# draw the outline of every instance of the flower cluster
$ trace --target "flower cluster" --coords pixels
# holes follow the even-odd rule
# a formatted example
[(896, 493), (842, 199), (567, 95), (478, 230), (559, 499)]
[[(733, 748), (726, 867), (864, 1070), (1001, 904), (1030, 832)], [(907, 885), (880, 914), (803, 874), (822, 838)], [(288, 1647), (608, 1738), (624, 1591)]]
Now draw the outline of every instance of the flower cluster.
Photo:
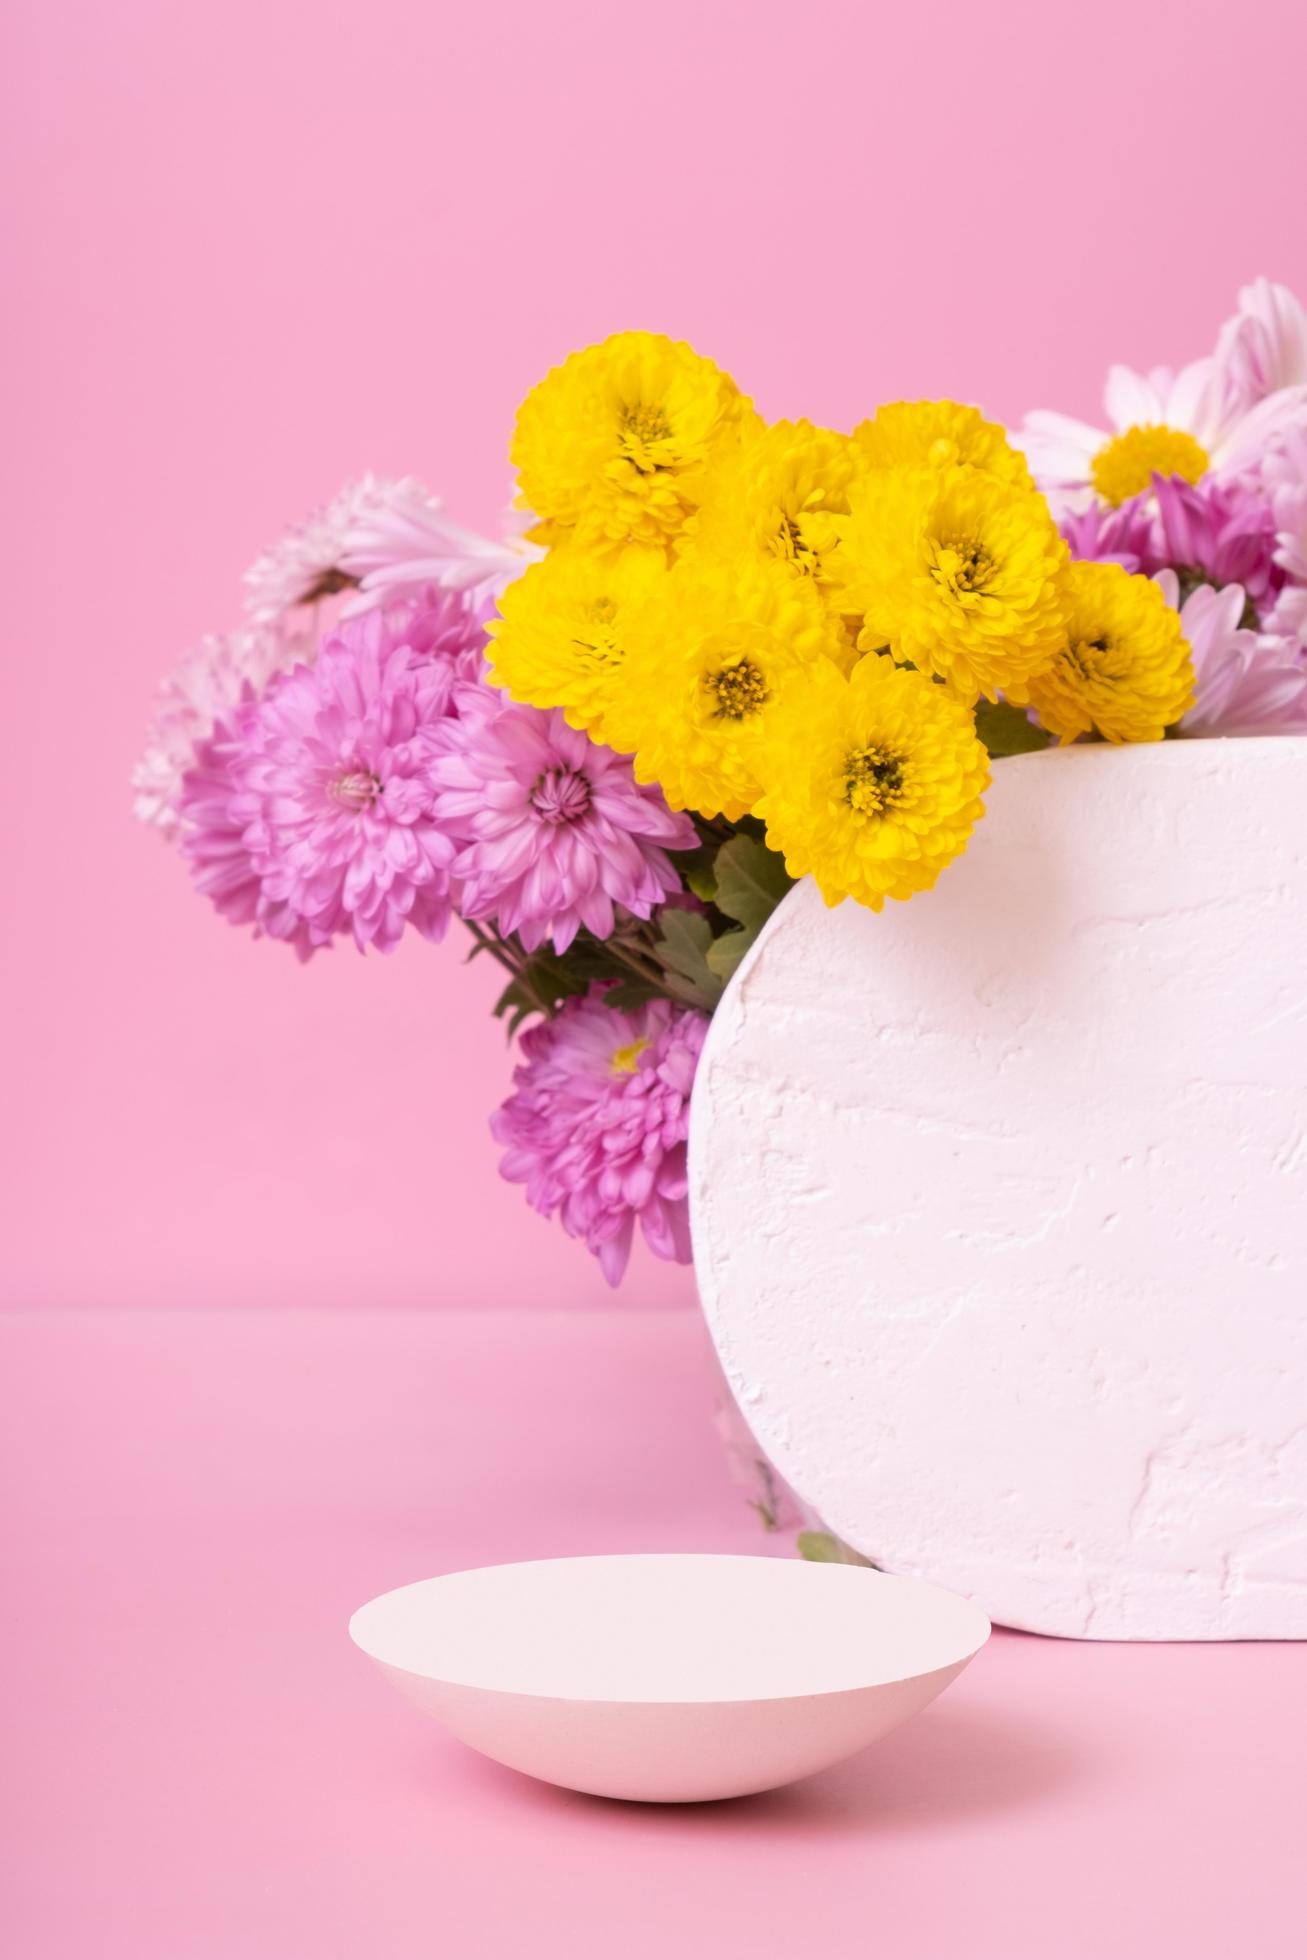
[[(1106, 429), (1044, 410), (1028, 415), (1018, 442), (1056, 511), (1076, 565), (1074, 574), (1105, 594), (1120, 586), (1089, 566), (1110, 564), (1151, 579), (1176, 617), (1195, 669), (1192, 699), (1177, 717), (1172, 699), (1159, 699), (1151, 716), (1131, 707), (1122, 725), (1145, 726), (1169, 715), (1176, 732), (1198, 735), (1268, 733), (1307, 729), (1307, 314), (1289, 290), (1262, 278), (1240, 292), (1237, 312), (1219, 332), (1214, 351), (1179, 370), (1157, 369), (1145, 376), (1120, 366), (1110, 369), (1104, 397)], [(1047, 725), (1059, 733), (1083, 727), (1090, 687), (1116, 689), (1116, 655), (1100, 659), (1082, 637), (1054, 676)], [(1078, 660), (1087, 677), (1070, 672)]]
[(196, 884), (224, 917), (310, 957), (342, 940), (387, 953), (409, 932), (438, 941), (455, 919), (505, 974), (498, 1010), (522, 1045), (513, 1091), (493, 1120), (506, 1175), (619, 1279), (638, 1229), (658, 1257), (687, 1259), (685, 1141), (692, 1083), (709, 1016), (743, 956), (795, 878), (811, 875), (830, 905), (850, 897), (874, 909), (926, 890), (968, 845), (995, 758), (1056, 744), (1307, 729), (1307, 319), (1292, 294), (1263, 280), (1244, 291), (1212, 354), (1177, 372), (1109, 373), (1104, 430), (1042, 411), (1014, 438), (975, 409), (946, 400), (884, 404), (849, 432), (764, 419), (721, 367), (661, 335), (625, 332), (571, 356), (528, 395), (512, 436), (519, 513), (502, 541), (468, 531), (416, 480), (359, 479), (260, 557), (246, 576), (246, 625), (194, 647), (168, 680), (134, 784), (137, 814), (175, 840)]

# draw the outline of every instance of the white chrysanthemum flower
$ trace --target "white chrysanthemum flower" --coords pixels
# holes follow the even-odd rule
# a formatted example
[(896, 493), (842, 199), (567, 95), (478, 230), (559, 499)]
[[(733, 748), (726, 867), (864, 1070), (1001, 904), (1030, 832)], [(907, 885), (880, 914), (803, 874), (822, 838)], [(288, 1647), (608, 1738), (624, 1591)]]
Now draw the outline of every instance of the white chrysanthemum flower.
[(1115, 507), (1150, 488), (1154, 473), (1195, 483), (1208, 474), (1237, 475), (1259, 470), (1265, 457), (1288, 430), (1307, 431), (1307, 375), (1298, 372), (1296, 303), (1286, 291), (1262, 280), (1241, 295), (1241, 313), (1222, 330), (1216, 352), (1177, 371), (1162, 367), (1143, 375), (1120, 365), (1110, 368), (1104, 394), (1106, 429), (1046, 409), (1030, 412), (1015, 443), (1024, 451), (1036, 479), (1062, 515), (1085, 507), (1094, 496)]
[(209, 635), (187, 651), (160, 686), (156, 713), (145, 749), (131, 776), (135, 816), (170, 837), (175, 831), (182, 778), (194, 761), (196, 745), (211, 735), (217, 721), (237, 703), (247, 685), (257, 694), (275, 674), (309, 655), (307, 645), (270, 627), (255, 627), (224, 635)]
[(392, 486), (386, 498), (372, 500), (352, 518), (338, 563), (361, 587), (343, 609), (350, 615), (406, 597), (433, 585), (480, 596), (499, 592), (544, 553), (520, 535), (496, 543), (456, 523), (445, 514), (440, 501), (410, 479)]
[[(1300, 733), (1307, 729), (1307, 668), (1292, 640), (1241, 626), (1247, 599), (1241, 584), (1222, 586), (1199, 585), (1179, 608), (1181, 625), (1191, 652), (1196, 682), (1194, 704), (1179, 724), (1185, 734), (1202, 736), (1248, 734)], [(1178, 606), (1179, 581), (1170, 569), (1157, 573), (1154, 580), (1172, 607)]]
[(247, 613), (259, 624), (277, 623), (294, 610), (356, 587), (343, 611), (348, 615), (416, 596), (431, 586), (490, 595), (515, 578), (539, 552), (519, 537), (502, 544), (487, 539), (448, 518), (439, 499), (413, 477), (391, 480), (369, 475), (349, 484), (263, 554), (245, 575)]
[(296, 607), (313, 604), (356, 583), (355, 579), (345, 572), (341, 562), (358, 527), (393, 500), (434, 500), (414, 479), (388, 480), (368, 474), (344, 486), (330, 502), (316, 509), (259, 557), (245, 574), (247, 614), (259, 624), (275, 623)]

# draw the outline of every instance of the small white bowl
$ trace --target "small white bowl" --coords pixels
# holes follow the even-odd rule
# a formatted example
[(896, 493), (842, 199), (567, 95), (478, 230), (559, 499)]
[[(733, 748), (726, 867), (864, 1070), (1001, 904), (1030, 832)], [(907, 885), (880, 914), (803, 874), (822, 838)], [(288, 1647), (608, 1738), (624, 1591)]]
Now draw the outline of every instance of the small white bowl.
[(696, 1801), (753, 1793), (800, 1778), (855, 1753), (924, 1707), (951, 1682), (989, 1637), (990, 1623), (979, 1607), (938, 1587), (855, 1567), (774, 1558), (694, 1554), (638, 1554), (522, 1563), (457, 1572), (387, 1592), (353, 1614), (349, 1634), (399, 1690), (482, 1754), (537, 1778), (596, 1795), (646, 1801)]

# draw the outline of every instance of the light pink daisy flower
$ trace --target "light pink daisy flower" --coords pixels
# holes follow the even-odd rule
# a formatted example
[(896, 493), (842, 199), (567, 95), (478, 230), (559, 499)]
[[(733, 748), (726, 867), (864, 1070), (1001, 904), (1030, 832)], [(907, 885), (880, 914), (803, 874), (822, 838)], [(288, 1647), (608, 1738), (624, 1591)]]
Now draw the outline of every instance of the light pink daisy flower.
[(437, 734), (457, 683), (454, 662), (420, 650), (420, 626), (407, 635), (379, 613), (343, 627), (327, 639), (314, 667), (300, 666), (280, 678), (233, 726), (221, 759), (231, 796), (222, 803), (217, 783), (187, 778), (182, 805), (186, 852), (194, 865), (233, 851), (234, 834), (259, 885), (263, 908), (255, 923), (274, 937), (304, 936), (313, 947), (348, 932), (359, 946), (391, 951), (408, 925), (432, 940), (442, 938), (449, 916), (449, 871), (455, 848), (434, 817)]
[[(1300, 733), (1307, 729), (1307, 667), (1290, 641), (1239, 626), (1247, 599), (1242, 587), (1235, 583), (1220, 589), (1206, 584), (1193, 591), (1180, 609), (1181, 625), (1191, 650), (1196, 678), (1195, 703), (1180, 723), (1184, 734), (1201, 736), (1251, 734)], [(1155, 581), (1172, 607), (1178, 604), (1178, 581), (1173, 571), (1158, 572)]]
[(1290, 289), (1262, 277), (1240, 290), (1236, 315), (1223, 327), (1216, 355), (1237, 393), (1248, 402), (1256, 402), (1283, 389), (1307, 384), (1307, 312)]
[(1283, 440), (1267, 460), (1266, 471), (1275, 526), (1275, 561), (1286, 580), (1263, 623), (1269, 630), (1291, 637), (1307, 652), (1307, 436), (1294, 432)]
[(605, 988), (593, 986), (585, 996), (570, 1000), (556, 1017), (532, 1027), (521, 1039), (523, 1060), (514, 1073), (514, 1091), (491, 1120), (492, 1135), (505, 1147), (500, 1174), (526, 1186), (527, 1201), (546, 1217), (557, 1213), (566, 1232), (585, 1242), (614, 1286), (626, 1269), (636, 1223), (656, 1256), (684, 1263), (690, 1261), (686, 1161), (689, 1100), (708, 1018), (660, 1000), (627, 1012), (608, 1007)]
[(549, 942), (561, 954), (584, 926), (601, 939), (613, 933), (617, 906), (643, 920), (682, 882), (665, 852), (694, 849), (698, 837), (691, 819), (669, 809), (658, 786), (636, 784), (630, 761), (567, 726), (562, 713), (515, 704), (488, 686), (458, 691), (458, 716), (447, 723), (440, 742), (445, 752), (434, 768), (436, 819), (462, 846), (453, 869), (462, 916), (474, 920), (495, 919), (502, 934), (517, 933), (529, 951)]
[(1248, 389), (1249, 362), (1226, 328), (1217, 351), (1176, 371), (1162, 366), (1142, 374), (1122, 365), (1110, 367), (1104, 393), (1105, 426), (1095, 426), (1050, 410), (1029, 412), (1016, 442), (1027, 456), (1034, 476), (1059, 513), (1083, 508), (1095, 491), (1116, 503), (1120, 496), (1109, 485), (1127, 485), (1126, 493), (1145, 490), (1154, 471), (1198, 481), (1209, 473), (1224, 477), (1257, 471), (1270, 447), (1287, 427), (1307, 428), (1307, 387), (1301, 379), (1257, 394)]
[(170, 837), (176, 832), (183, 776), (195, 763), (197, 746), (211, 735), (248, 691), (260, 692), (270, 679), (306, 655), (306, 643), (267, 626), (207, 637), (185, 653), (160, 688), (157, 708), (144, 751), (132, 775), (134, 815)]

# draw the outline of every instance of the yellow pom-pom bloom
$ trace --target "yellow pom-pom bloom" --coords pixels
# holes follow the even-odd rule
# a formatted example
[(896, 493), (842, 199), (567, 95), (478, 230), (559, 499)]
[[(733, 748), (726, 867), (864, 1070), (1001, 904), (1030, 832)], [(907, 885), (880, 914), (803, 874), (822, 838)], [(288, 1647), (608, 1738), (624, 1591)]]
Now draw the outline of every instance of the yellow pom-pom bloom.
[(768, 844), (781, 853), (792, 876), (812, 874), (829, 906), (849, 896), (878, 911), (887, 897), (904, 899), (933, 885), (941, 870), (964, 849), (973, 826), (983, 814), (981, 796), (989, 780), (988, 755), (976, 735), (973, 714), (934, 681), (874, 655), (857, 663), (848, 677), (827, 662), (786, 687), (764, 733), (757, 762), (765, 787), (754, 812), (766, 822)]
[(1053, 662), (1030, 682), (1030, 700), (1044, 726), (1064, 742), (1094, 731), (1112, 743), (1157, 741), (1192, 705), (1196, 683), (1192, 659), (1177, 613), (1152, 581), (1109, 563), (1076, 562), (1069, 567), (1064, 582), (1066, 629), (1063, 647)]
[(980, 694), (993, 701), (1000, 691), (1022, 704), (1030, 675), (1049, 664), (1064, 642), (1059, 583), (1069, 555), (1043, 498), (973, 466), (959, 465), (940, 470), (872, 470), (855, 488), (835, 569), (841, 610), (865, 617), (858, 643), (866, 652), (888, 647), (896, 658), (938, 675), (960, 699), (972, 704)]
[(715, 448), (735, 435), (751, 408), (730, 377), (685, 344), (660, 335), (630, 331), (571, 355), (532, 390), (520, 408), (510, 452), (519, 477), (519, 504), (535, 512), (540, 520), (530, 534), (538, 543), (559, 543), (574, 535), (593, 548), (626, 543), (667, 544), (698, 503), (702, 475)]
[(875, 469), (929, 468), (940, 469), (963, 463), (983, 469), (1015, 486), (1031, 490), (1035, 487), (1024, 456), (1012, 447), (1002, 426), (986, 420), (976, 408), (946, 400), (888, 403), (855, 429), (853, 439), (868, 466)]
[(680, 542), (684, 548), (731, 559), (745, 553), (776, 559), (794, 575), (812, 579), (825, 599), (829, 593), (829, 562), (849, 507), (849, 491), (863, 466), (852, 439), (804, 421), (753, 427), (736, 444), (724, 446), (705, 473), (700, 510), (689, 522)]
[(655, 600), (633, 627), (605, 723), (611, 745), (634, 754), (637, 781), (659, 783), (670, 806), (734, 820), (748, 813), (761, 787), (752, 760), (784, 682), (826, 657), (846, 661), (853, 652), (838, 622), (827, 613), (811, 580), (795, 579), (781, 563), (748, 556), (734, 561), (692, 555), (668, 574)]
[(558, 549), (530, 568), (499, 597), (499, 617), (490, 624), (489, 679), (517, 700), (542, 709), (560, 707), (569, 725), (604, 740), (607, 713), (625, 655), (630, 625), (650, 604), (658, 587), (668, 575), (664, 553), (647, 548), (631, 547), (619, 553), (593, 553), (577, 549)]

